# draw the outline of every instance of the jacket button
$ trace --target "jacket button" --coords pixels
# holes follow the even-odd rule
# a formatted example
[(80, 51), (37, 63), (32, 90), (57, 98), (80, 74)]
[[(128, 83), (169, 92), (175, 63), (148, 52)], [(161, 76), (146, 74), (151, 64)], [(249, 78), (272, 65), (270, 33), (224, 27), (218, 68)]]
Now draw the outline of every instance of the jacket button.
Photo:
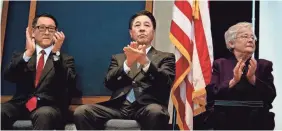
[(150, 74), (149, 76), (151, 80), (154, 80), (154, 77)]

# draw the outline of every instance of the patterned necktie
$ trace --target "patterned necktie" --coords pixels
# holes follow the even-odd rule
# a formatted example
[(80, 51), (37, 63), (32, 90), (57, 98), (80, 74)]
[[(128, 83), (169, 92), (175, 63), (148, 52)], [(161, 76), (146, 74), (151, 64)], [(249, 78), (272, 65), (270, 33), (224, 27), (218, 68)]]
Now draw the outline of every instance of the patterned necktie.
[[(127, 95), (126, 99), (131, 103), (133, 103), (136, 99), (135, 94), (133, 88), (132, 86), (132, 88), (128, 94)], [(131, 75), (133, 78), (135, 76), (138, 70), (137, 67), (137, 63), (136, 62), (134, 63), (133, 64), (130, 70), (129, 75)]]
[[(35, 88), (37, 88), (38, 83), (40, 79), (41, 74), (44, 66), (44, 59), (45, 51), (43, 50), (41, 50), (41, 55), (38, 62), (37, 66), (36, 75), (35, 84)], [(37, 99), (34, 95), (31, 99), (30, 98), (26, 104), (26, 107), (30, 112), (34, 110), (36, 107), (37, 103)]]

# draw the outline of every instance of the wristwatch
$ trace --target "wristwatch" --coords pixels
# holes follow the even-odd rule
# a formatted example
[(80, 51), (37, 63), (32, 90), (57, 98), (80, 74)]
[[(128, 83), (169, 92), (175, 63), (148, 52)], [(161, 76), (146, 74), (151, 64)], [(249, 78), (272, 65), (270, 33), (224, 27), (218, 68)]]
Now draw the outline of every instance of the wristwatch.
[(58, 51), (54, 52), (56, 53), (52, 52), (53, 53), (53, 57), (54, 61), (58, 61), (60, 59), (59, 55), (60, 57), (60, 52)]
[(53, 55), (60, 56), (60, 52), (58, 51), (54, 52), (56, 53), (53, 52)]

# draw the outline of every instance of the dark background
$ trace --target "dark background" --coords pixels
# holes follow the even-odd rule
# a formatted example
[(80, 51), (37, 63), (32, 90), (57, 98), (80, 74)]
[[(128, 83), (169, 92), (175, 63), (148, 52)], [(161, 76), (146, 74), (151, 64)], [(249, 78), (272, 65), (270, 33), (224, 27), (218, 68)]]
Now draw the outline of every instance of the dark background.
[[(86, 1), (82, 2), (74, 1), (71, 2), (67, 1), (38, 1), (36, 14), (44, 12), (48, 12), (54, 15), (57, 19), (59, 23), (59, 30), (61, 30), (65, 33), (66, 37), (62, 50), (63, 51), (74, 56), (76, 69), (78, 74), (78, 82), (77, 86), (83, 96), (97, 96), (110, 95), (109, 91), (103, 87), (103, 80), (109, 64), (111, 55), (121, 52), (122, 47), (124, 46), (130, 41), (128, 33), (128, 21), (130, 16), (134, 13), (145, 8), (145, 1), (136, 1), (132, 2), (126, 1), (122, 2), (118, 1), (105, 2), (93, 1)], [(252, 1), (210, 1), (210, 9), (211, 27), (214, 52), (214, 58), (229, 57), (230, 53), (226, 48), (224, 37), (224, 33), (230, 26), (242, 21), (252, 22)], [(28, 24), (29, 6), (30, 2), (26, 1), (10, 1), (9, 6), (6, 31), (5, 43), (3, 51), (3, 57), (1, 73), (1, 95), (13, 95), (15, 91), (15, 85), (4, 80), (3, 79), (3, 69), (6, 67), (12, 56), (12, 51), (23, 51), (25, 44), (25, 29)], [(194, 118), (194, 129), (207, 129), (203, 123), (206, 114), (204, 113)], [(255, 33), (259, 39), (259, 1), (256, 1), (256, 22)], [(255, 57), (258, 58), (259, 41), (258, 40)]]
[[(77, 92), (77, 95), (90, 96), (101, 96), (110, 95), (110, 91), (103, 87), (103, 81), (111, 59), (111, 55), (123, 52), (122, 50), (130, 41), (128, 30), (128, 22), (131, 15), (138, 11), (145, 9), (145, 1), (37, 1), (36, 14), (40, 14), (46, 12), (55, 16), (59, 24), (58, 27), (59, 31), (63, 31), (66, 37), (62, 48), (62, 52), (65, 52), (73, 56), (75, 60), (75, 65), (78, 76), (77, 83), (77, 87), (81, 92)], [(29, 7), (30, 1), (10, 1), (9, 6), (7, 21), (5, 44), (3, 51), (3, 56), (1, 80), (1, 95), (13, 95), (15, 91), (15, 85), (3, 79), (3, 70), (7, 65), (11, 59), (13, 51), (24, 51), (25, 43), (25, 30), (28, 24)]]
[[(121, 48), (129, 43), (130, 39), (128, 31), (128, 21), (131, 15), (138, 11), (145, 9), (145, 1), (82, 1), (38, 1), (37, 6), (36, 15), (45, 12), (50, 13), (56, 17), (59, 23), (59, 30), (62, 30), (66, 36), (65, 42), (61, 50), (75, 57), (75, 64), (78, 76), (77, 88), (82, 91), (82, 96), (99, 96), (110, 95), (110, 91), (103, 87), (103, 82), (110, 60), (112, 54), (122, 52)], [(211, 27), (214, 52), (214, 58), (228, 57), (230, 53), (226, 48), (224, 40), (224, 33), (230, 26), (242, 21), (252, 22), (252, 1), (210, 1), (210, 7)], [(5, 43), (3, 51), (3, 55), (1, 81), (1, 95), (13, 95), (15, 91), (15, 85), (7, 81), (3, 80), (3, 68), (6, 67), (12, 56), (12, 51), (23, 51), (25, 44), (25, 29), (28, 23), (29, 7), (30, 1), (10, 1), (9, 6), (7, 22)], [(259, 13), (259, 3), (257, 0), (256, 5), (256, 34), (258, 37)], [(258, 54), (256, 50), (256, 59)]]
[[(213, 44), (214, 52), (214, 58), (216, 59), (230, 56), (230, 52), (227, 50), (224, 39), (224, 34), (227, 29), (231, 26), (239, 22), (243, 22), (244, 21), (248, 22), (252, 22), (252, 1), (211, 1), (210, 4), (211, 29), (212, 33)], [(259, 39), (259, 1), (256, 1), (255, 6), (255, 20), (256, 18), (255, 25), (255, 34)], [(255, 54), (255, 57), (258, 58), (258, 55), (259, 41), (257, 41), (257, 46)]]

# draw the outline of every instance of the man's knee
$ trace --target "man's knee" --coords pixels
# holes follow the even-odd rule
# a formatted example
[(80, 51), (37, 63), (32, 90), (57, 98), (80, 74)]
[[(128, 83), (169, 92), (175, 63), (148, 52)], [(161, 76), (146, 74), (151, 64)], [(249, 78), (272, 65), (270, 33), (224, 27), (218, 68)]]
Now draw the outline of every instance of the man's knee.
[(2, 110), (1, 111), (1, 123), (2, 127), (1, 125), (1, 130), (9, 130), (7, 129), (11, 130), (12, 128), (12, 123), (10, 118), (9, 120), (9, 117), (7, 113), (8, 112), (6, 112)]
[(53, 107), (47, 106), (44, 106), (40, 107), (33, 112), (31, 113), (31, 117), (33, 125), (33, 130), (51, 130), (59, 128), (61, 128), (63, 123), (62, 122), (62, 116), (60, 110)]
[(154, 117), (161, 117), (165, 119), (169, 119), (169, 115), (167, 109), (162, 106), (158, 104), (150, 104), (146, 106), (144, 110), (144, 112), (147, 116)]
[(169, 119), (169, 115), (167, 110), (168, 109), (158, 104), (150, 104), (143, 108), (142, 112), (139, 114), (137, 114), (137, 119), (141, 126), (141, 130), (156, 130), (165, 129), (169, 128), (167, 126)]
[(13, 123), (23, 115), (19, 109), (19, 108), (10, 103), (3, 103), (5, 104), (1, 104), (1, 121), (2, 119), (1, 124), (1, 129), (5, 130), (10, 129), (8, 130), (12, 129), (12, 127)]
[(10, 118), (12, 119), (16, 117), (18, 117), (23, 114), (20, 114), (21, 110), (20, 112), (19, 108), (14, 105), (10, 103), (3, 103), (5, 104), (1, 104), (1, 116), (2, 120), (5, 119), (10, 119)]
[(1, 110), (1, 121), (2, 119), (1, 123), (6, 122), (11, 120), (11, 118), (8, 112), (7, 112), (3, 110)]
[(31, 116), (36, 119), (37, 117), (37, 119), (44, 118), (42, 119), (56, 120), (60, 120), (61, 118), (61, 113), (59, 111), (52, 107), (48, 106), (44, 106), (42, 107), (41, 107), (35, 110), (33, 114), (32, 112), (33, 115)]
[(1, 118), (2, 120), (7, 118), (8, 117), (6, 112), (5, 111), (1, 109)]
[(82, 105), (78, 107), (75, 109), (73, 116), (74, 114), (74, 118), (77, 118), (80, 117), (78, 118), (83, 117), (87, 114), (86, 113), (90, 111), (91, 109), (89, 105)]

